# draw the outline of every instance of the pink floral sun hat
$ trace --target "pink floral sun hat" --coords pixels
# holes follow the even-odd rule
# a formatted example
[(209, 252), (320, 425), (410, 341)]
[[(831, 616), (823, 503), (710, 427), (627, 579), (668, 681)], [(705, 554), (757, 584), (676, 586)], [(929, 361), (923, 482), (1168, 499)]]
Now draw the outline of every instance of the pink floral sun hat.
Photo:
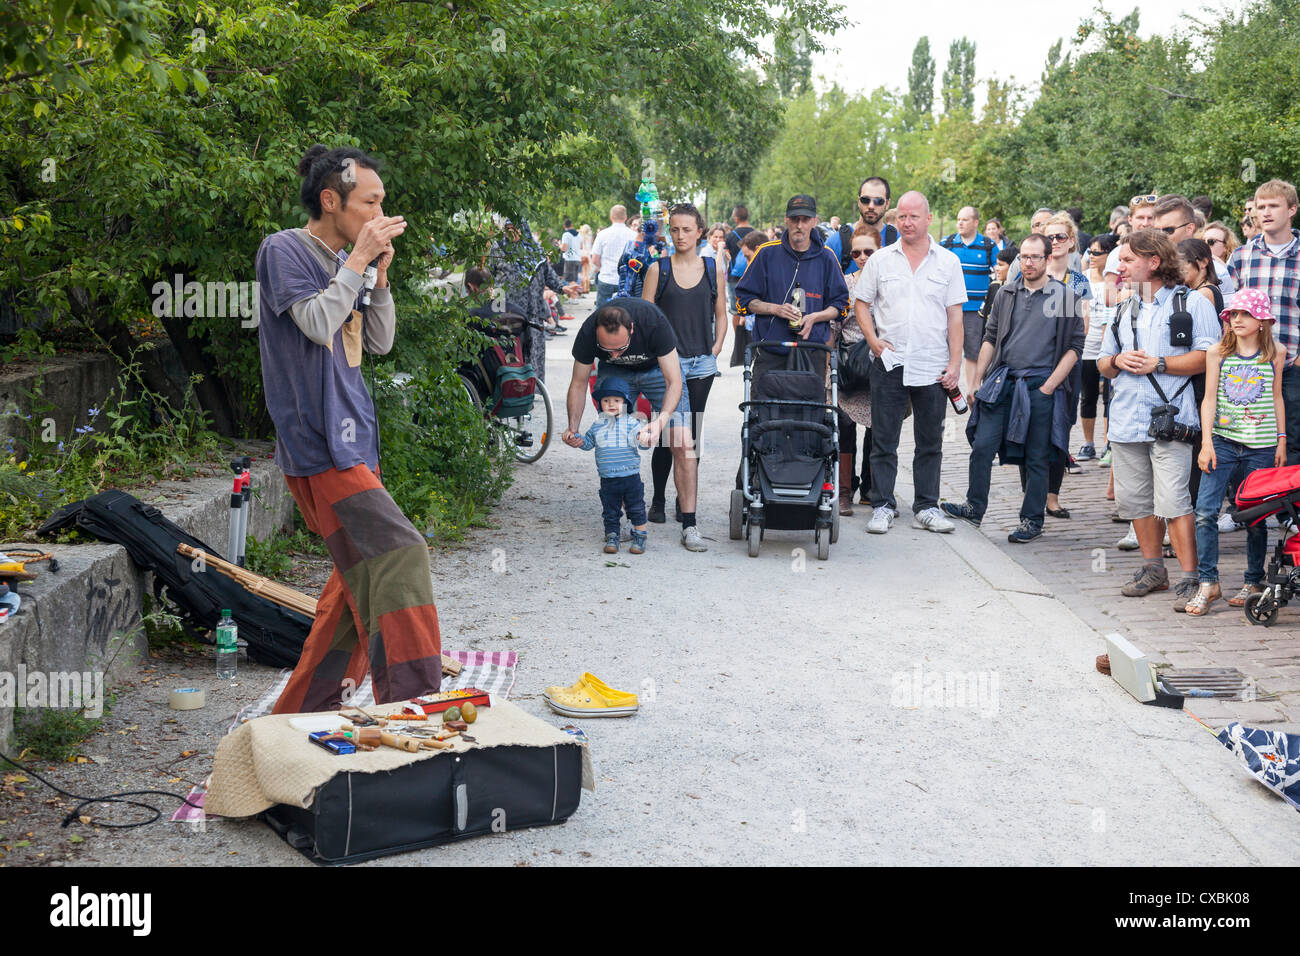
[(1245, 311), (1258, 320), (1272, 322), (1277, 321), (1271, 310), (1271, 304), (1266, 294), (1258, 289), (1241, 289), (1234, 294), (1224, 310), (1220, 314), (1221, 321), (1225, 323), (1229, 321), (1232, 311)]

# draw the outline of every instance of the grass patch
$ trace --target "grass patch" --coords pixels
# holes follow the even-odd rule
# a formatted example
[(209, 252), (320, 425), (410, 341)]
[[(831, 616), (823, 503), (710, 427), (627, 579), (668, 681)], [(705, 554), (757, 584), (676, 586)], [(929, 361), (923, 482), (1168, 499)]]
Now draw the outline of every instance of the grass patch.
[(101, 717), (88, 718), (82, 709), (16, 708), (14, 712), (14, 738), (19, 754), (25, 753), (53, 762), (67, 762), (77, 755), (83, 742), (100, 729), (104, 719), (109, 715), (115, 695), (106, 693)]

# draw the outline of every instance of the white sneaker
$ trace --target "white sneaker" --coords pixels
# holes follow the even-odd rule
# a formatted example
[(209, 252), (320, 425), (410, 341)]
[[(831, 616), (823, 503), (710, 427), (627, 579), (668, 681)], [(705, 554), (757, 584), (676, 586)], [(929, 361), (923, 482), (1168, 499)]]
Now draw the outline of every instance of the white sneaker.
[(1231, 514), (1224, 513), (1219, 516), (1218, 523), (1218, 529), (1220, 533), (1228, 533), (1242, 530), (1242, 526), (1232, 519)]
[(1140, 548), (1134, 525), (1130, 523), (1127, 534), (1117, 542), (1116, 547), (1122, 551), (1134, 551)]
[(912, 527), (938, 533), (950, 533), (955, 529), (955, 525), (936, 507), (931, 507), (914, 514)]
[(866, 532), (873, 534), (883, 534), (888, 532), (893, 525), (895, 514), (893, 510), (887, 506), (881, 506), (873, 509), (873, 513), (866, 526)]
[(705, 544), (697, 526), (693, 525), (683, 529), (681, 533), (681, 542), (684, 548), (693, 552), (704, 552), (708, 550)]

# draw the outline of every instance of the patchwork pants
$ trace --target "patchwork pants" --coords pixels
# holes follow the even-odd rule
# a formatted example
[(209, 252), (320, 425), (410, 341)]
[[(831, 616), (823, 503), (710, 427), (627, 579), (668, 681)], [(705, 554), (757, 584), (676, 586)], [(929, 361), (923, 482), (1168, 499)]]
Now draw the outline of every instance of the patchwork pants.
[(324, 538), (335, 567), (318, 601), (316, 618), (292, 677), (273, 709), (274, 714), (337, 710), (370, 672), (376, 703), (392, 702), (439, 690), (441, 677), (441, 645), (426, 542), (394, 502), (375, 473), (363, 464), (341, 471), (333, 469), (307, 477), (285, 477), (289, 488), (310, 529)]

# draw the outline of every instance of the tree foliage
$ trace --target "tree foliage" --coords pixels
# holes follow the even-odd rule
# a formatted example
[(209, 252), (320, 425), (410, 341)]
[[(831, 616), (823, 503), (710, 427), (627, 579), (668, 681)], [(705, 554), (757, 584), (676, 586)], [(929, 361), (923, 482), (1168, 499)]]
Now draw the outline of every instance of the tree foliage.
[(963, 110), (969, 113), (973, 112), (974, 106), (975, 72), (975, 44), (964, 36), (950, 43), (948, 61), (943, 74), (942, 85), (943, 113), (948, 114)]
[(931, 54), (928, 36), (922, 36), (917, 42), (913, 50), (912, 61), (908, 71), (908, 90), (906, 104), (914, 119), (912, 124), (924, 128), (930, 125), (934, 102), (934, 89), (935, 63)]
[[(613, 194), (628, 198), (653, 152), (653, 127), (677, 124), (656, 142), (679, 163), (683, 180), (744, 176), (743, 147), (722, 146), (732, 121), (769, 136), (780, 108), (744, 64), (761, 62), (764, 40), (789, 23), (814, 36), (836, 24), (839, 9), (805, 0), (699, 0), (655, 17), (630, 0), (575, 5), (564, 0), (459, 0), (443, 4), (374, 0), (298, 0), (56, 0), (52, 17), (36, 0), (23, 0), (5, 13), (7, 92), (0, 104), (6, 150), (0, 158), (0, 289), (10, 293), (20, 314), (49, 313), (54, 323), (84, 322), (125, 348), (123, 321), (149, 312), (153, 284), (162, 281), (252, 282), (255, 252), (265, 234), (305, 222), (295, 165), (314, 142), (361, 147), (384, 161), (385, 211), (405, 216), (410, 224), (391, 272), (398, 304), (398, 361), (412, 359), (404, 343), (430, 340), (421, 327), (454, 320), (459, 310), (427, 299), (423, 291), (430, 268), (477, 260), (484, 247), (483, 216), (488, 209), (520, 216), (554, 195)], [(162, 323), (188, 370), (205, 374), (199, 397), (223, 433), (265, 433), (256, 332), (233, 316), (163, 316)], [(35, 62), (34, 39), (49, 35), (57, 41)], [(73, 62), (78, 41), (91, 55)], [(58, 75), (81, 77), (59, 88)]]

